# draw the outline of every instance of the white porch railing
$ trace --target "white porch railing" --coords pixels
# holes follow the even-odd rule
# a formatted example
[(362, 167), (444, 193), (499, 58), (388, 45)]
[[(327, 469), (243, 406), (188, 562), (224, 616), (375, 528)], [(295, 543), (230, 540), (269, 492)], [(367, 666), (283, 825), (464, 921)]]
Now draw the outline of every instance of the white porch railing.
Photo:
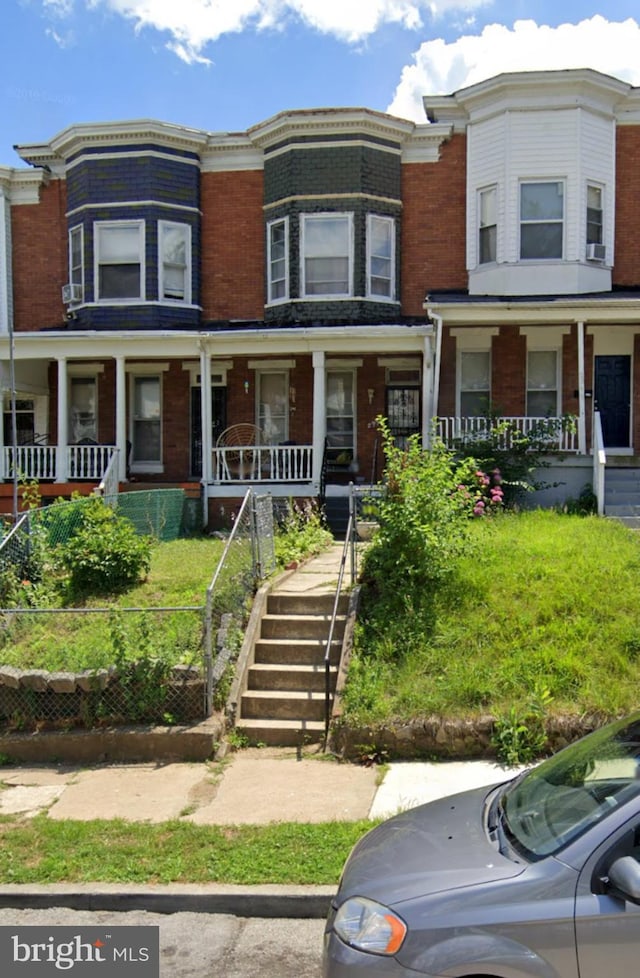
[[(15, 447), (5, 446), (3, 450), (4, 478), (9, 480), (14, 474), (14, 466), (19, 478), (27, 480), (55, 480), (57, 476), (57, 445), (25, 445)], [(70, 480), (79, 480), (100, 481), (107, 469), (110, 461), (117, 450), (113, 445), (69, 445), (67, 449), (67, 475)]]
[(12, 479), (15, 471), (21, 480), (54, 480), (56, 476), (56, 454), (57, 450), (55, 445), (30, 445), (13, 447), (5, 446), (3, 451), (4, 473), (4, 479)]
[(114, 445), (86, 444), (68, 445), (67, 453), (69, 478), (73, 480), (78, 479), (96, 481), (101, 480), (108, 467), (110, 461), (117, 449)]
[(577, 453), (579, 451), (577, 425), (572, 419), (564, 417), (541, 417), (519, 416), (489, 418), (481, 416), (475, 417), (438, 417), (436, 423), (436, 434), (448, 448), (456, 448), (465, 442), (479, 440), (489, 437), (492, 432), (497, 433), (498, 443), (501, 448), (507, 448), (515, 436), (524, 436), (533, 438), (551, 451), (557, 451)]
[(312, 460), (313, 450), (311, 445), (250, 446), (217, 447), (213, 449), (213, 482), (220, 484), (240, 481), (256, 483), (308, 482), (312, 480)]
[(118, 463), (119, 449), (115, 449), (112, 455), (98, 487), (94, 488), (94, 493), (101, 496), (108, 501), (111, 505), (115, 507), (119, 490), (118, 467)]

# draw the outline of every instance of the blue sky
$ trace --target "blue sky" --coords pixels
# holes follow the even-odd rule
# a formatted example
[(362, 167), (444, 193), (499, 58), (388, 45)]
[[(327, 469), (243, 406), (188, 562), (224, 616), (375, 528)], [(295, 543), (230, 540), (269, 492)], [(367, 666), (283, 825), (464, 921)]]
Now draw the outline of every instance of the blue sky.
[(446, 93), (499, 72), (536, 68), (593, 67), (640, 86), (640, 15), (637, 0), (591, 3), (586, 0), (341, 0), (4, 0), (0, 68), (0, 165), (21, 165), (13, 144), (45, 141), (72, 123), (149, 117), (214, 131), (241, 131), (284, 109), (334, 105), (366, 106), (423, 121), (420, 98), (423, 93)]

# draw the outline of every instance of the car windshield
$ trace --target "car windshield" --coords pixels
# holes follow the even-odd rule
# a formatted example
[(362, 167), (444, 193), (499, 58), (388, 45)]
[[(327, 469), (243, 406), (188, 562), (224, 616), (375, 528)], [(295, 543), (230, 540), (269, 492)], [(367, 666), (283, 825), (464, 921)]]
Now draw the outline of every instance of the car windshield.
[(517, 849), (533, 859), (553, 854), (580, 835), (592, 824), (640, 793), (640, 713), (631, 718), (611, 724), (589, 735), (543, 762), (507, 787), (498, 802), (502, 826), (507, 837)]

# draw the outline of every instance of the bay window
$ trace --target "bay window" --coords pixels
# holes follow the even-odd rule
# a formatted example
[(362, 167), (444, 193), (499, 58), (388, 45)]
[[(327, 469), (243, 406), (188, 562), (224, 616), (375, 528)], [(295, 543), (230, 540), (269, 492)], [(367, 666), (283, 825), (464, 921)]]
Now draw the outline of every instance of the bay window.
[(347, 297), (352, 294), (353, 266), (353, 215), (349, 213), (320, 213), (301, 215), (301, 293), (303, 297), (318, 297), (322, 296)]
[(520, 259), (561, 259), (563, 255), (564, 217), (564, 184), (559, 181), (523, 183), (520, 186)]
[(289, 263), (288, 240), (288, 217), (270, 222), (267, 226), (267, 256), (268, 302), (272, 303), (288, 299), (289, 289)]
[(368, 215), (367, 222), (367, 296), (385, 299), (394, 299), (395, 295), (395, 222), (393, 218), (374, 215)]
[(113, 221), (111, 222), (97, 222), (94, 226), (96, 299), (101, 300), (144, 299), (144, 221)]
[(158, 221), (159, 254), (159, 298), (189, 303), (191, 299), (191, 230), (188, 224), (164, 221)]

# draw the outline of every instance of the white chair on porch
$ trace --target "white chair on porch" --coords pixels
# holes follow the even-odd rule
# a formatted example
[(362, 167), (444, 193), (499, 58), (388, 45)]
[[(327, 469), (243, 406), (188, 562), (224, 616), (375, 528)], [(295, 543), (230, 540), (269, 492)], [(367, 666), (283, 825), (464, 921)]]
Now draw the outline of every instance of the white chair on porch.
[(223, 430), (217, 439), (216, 448), (223, 449), (222, 456), (219, 468), (226, 479), (237, 480), (259, 479), (261, 466), (261, 454), (259, 447), (262, 442), (262, 433), (260, 428), (253, 424), (245, 423), (238, 423)]

